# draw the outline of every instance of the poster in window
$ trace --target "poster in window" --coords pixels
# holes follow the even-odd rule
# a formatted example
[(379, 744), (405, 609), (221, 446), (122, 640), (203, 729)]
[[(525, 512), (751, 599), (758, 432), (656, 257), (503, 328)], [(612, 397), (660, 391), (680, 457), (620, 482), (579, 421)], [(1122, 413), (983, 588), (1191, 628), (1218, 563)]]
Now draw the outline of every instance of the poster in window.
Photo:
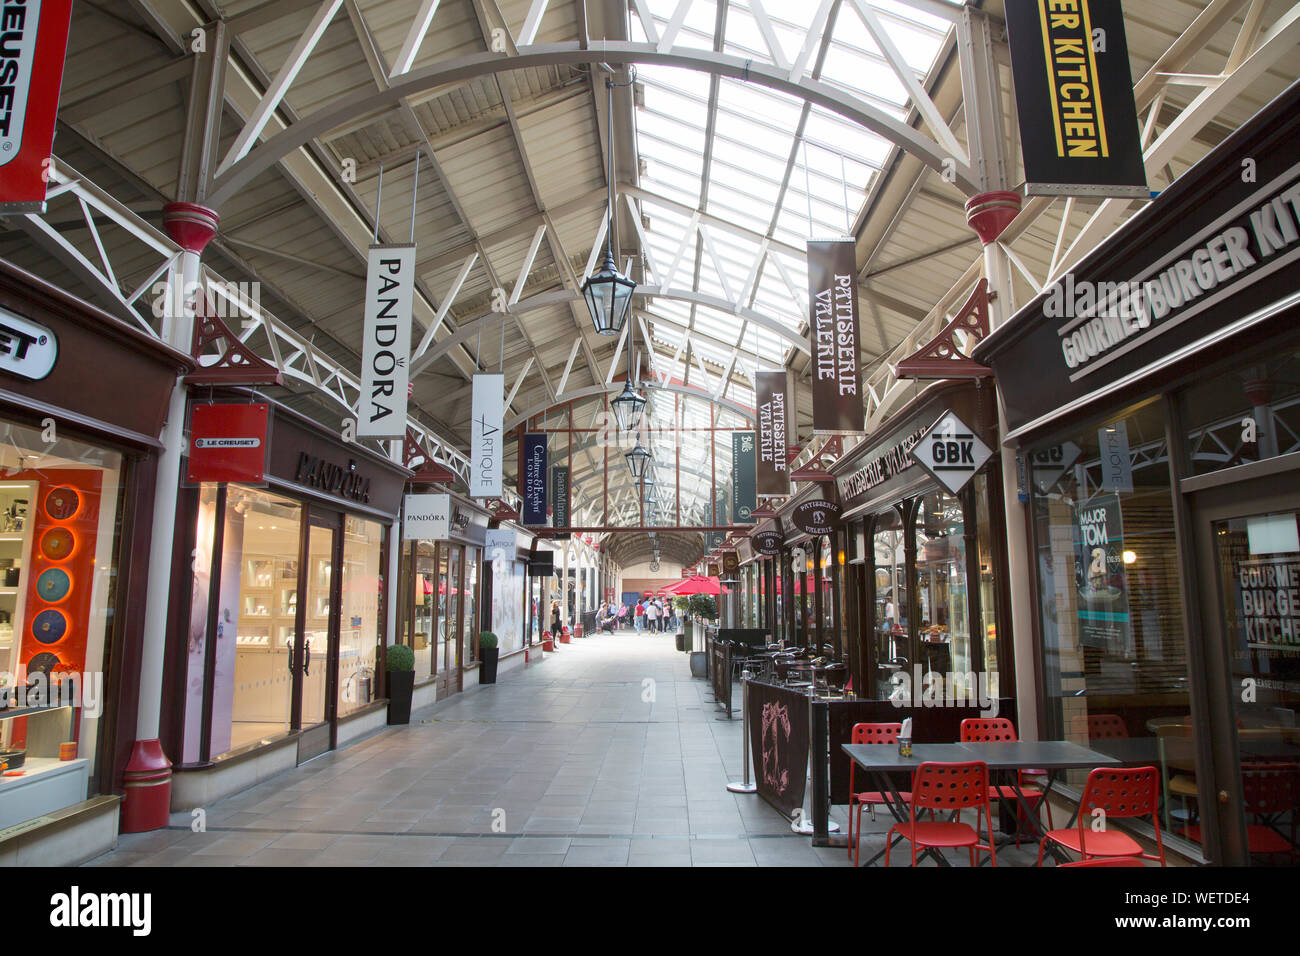
[(1108, 651), (1117, 655), (1126, 655), (1130, 648), (1130, 621), (1128, 601), (1127, 577), (1125, 569), (1120, 499), (1114, 495), (1099, 495), (1075, 507), (1075, 528), (1077, 613), (1081, 645)]

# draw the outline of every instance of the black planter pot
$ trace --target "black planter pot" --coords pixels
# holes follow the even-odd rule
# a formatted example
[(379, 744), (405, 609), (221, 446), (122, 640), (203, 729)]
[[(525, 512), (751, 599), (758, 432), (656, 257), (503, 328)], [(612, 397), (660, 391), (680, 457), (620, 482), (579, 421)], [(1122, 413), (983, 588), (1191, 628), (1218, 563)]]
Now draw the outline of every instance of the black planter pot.
[(497, 676), (500, 648), (480, 648), (480, 665), (479, 684), (495, 684)]
[(388, 680), (389, 706), (387, 723), (390, 725), (409, 724), (411, 710), (415, 672), (411, 671), (392, 671), (387, 674)]

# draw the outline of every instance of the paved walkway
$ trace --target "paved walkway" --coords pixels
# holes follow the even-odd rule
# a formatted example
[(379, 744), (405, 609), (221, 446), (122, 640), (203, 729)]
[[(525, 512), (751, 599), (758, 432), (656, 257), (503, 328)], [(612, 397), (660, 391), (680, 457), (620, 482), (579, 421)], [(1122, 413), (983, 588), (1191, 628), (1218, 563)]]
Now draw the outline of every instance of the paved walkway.
[[(88, 865), (276, 865), (789, 866), (847, 865), (844, 849), (814, 848), (758, 796), (729, 794), (725, 785), (741, 778), (740, 719), (719, 721), (704, 680), (690, 678), (687, 656), (674, 650), (674, 636), (622, 633), (579, 639), (538, 663), (418, 713), (409, 727), (389, 729), (341, 751), (333, 752), (206, 809), (206, 832), (192, 832), (190, 814), (176, 814), (169, 830), (120, 836), (118, 848)], [(883, 818), (864, 839), (863, 852), (882, 847)]]

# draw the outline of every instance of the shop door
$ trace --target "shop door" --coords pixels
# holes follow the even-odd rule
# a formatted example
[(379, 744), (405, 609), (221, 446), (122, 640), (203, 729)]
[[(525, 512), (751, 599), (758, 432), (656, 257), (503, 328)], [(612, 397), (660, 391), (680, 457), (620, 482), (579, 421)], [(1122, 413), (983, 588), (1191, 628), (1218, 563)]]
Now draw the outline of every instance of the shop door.
[(437, 624), (436, 665), (436, 696), (440, 700), (461, 690), (461, 662), (460, 651), (462, 630), (463, 580), (463, 546), (445, 544), (439, 548), (439, 611)]
[(1202, 702), (1213, 772), (1198, 775), (1201, 821), (1186, 834), (1203, 845), (1207, 858), (1224, 865), (1296, 865), (1300, 860), (1296, 829), (1300, 782), (1300, 596), (1300, 482), (1294, 471), (1198, 492), (1191, 496), (1201, 613), (1206, 642), (1207, 699)]
[(337, 696), (335, 692), (339, 622), (341, 553), (337, 519), (312, 515), (307, 530), (306, 553), (300, 589), (307, 599), (303, 603), (294, 659), (295, 710), (299, 716), (294, 725), (302, 731), (299, 741), (298, 762), (302, 763), (330, 749), (334, 744)]

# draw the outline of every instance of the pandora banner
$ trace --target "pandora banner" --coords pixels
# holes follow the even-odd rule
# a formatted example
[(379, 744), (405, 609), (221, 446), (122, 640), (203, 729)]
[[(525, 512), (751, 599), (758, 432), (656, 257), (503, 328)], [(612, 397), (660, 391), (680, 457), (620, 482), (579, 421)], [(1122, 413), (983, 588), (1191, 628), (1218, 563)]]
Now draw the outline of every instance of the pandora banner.
[(362, 355), (361, 393), (358, 403), (357, 436), (373, 438), (402, 438), (406, 432), (412, 306), (415, 276), (415, 245), (372, 246), (369, 250), (364, 309), (364, 335)]
[(786, 452), (787, 440), (787, 410), (790, 405), (789, 376), (787, 370), (758, 372), (756, 376), (758, 440), (756, 459), (757, 494), (767, 496), (784, 496), (790, 493), (789, 471)]
[(865, 404), (862, 399), (855, 245), (851, 239), (826, 241), (808, 241), (807, 260), (810, 305), (811, 369), (813, 400), (813, 428), (815, 434), (852, 434), (864, 432)]

